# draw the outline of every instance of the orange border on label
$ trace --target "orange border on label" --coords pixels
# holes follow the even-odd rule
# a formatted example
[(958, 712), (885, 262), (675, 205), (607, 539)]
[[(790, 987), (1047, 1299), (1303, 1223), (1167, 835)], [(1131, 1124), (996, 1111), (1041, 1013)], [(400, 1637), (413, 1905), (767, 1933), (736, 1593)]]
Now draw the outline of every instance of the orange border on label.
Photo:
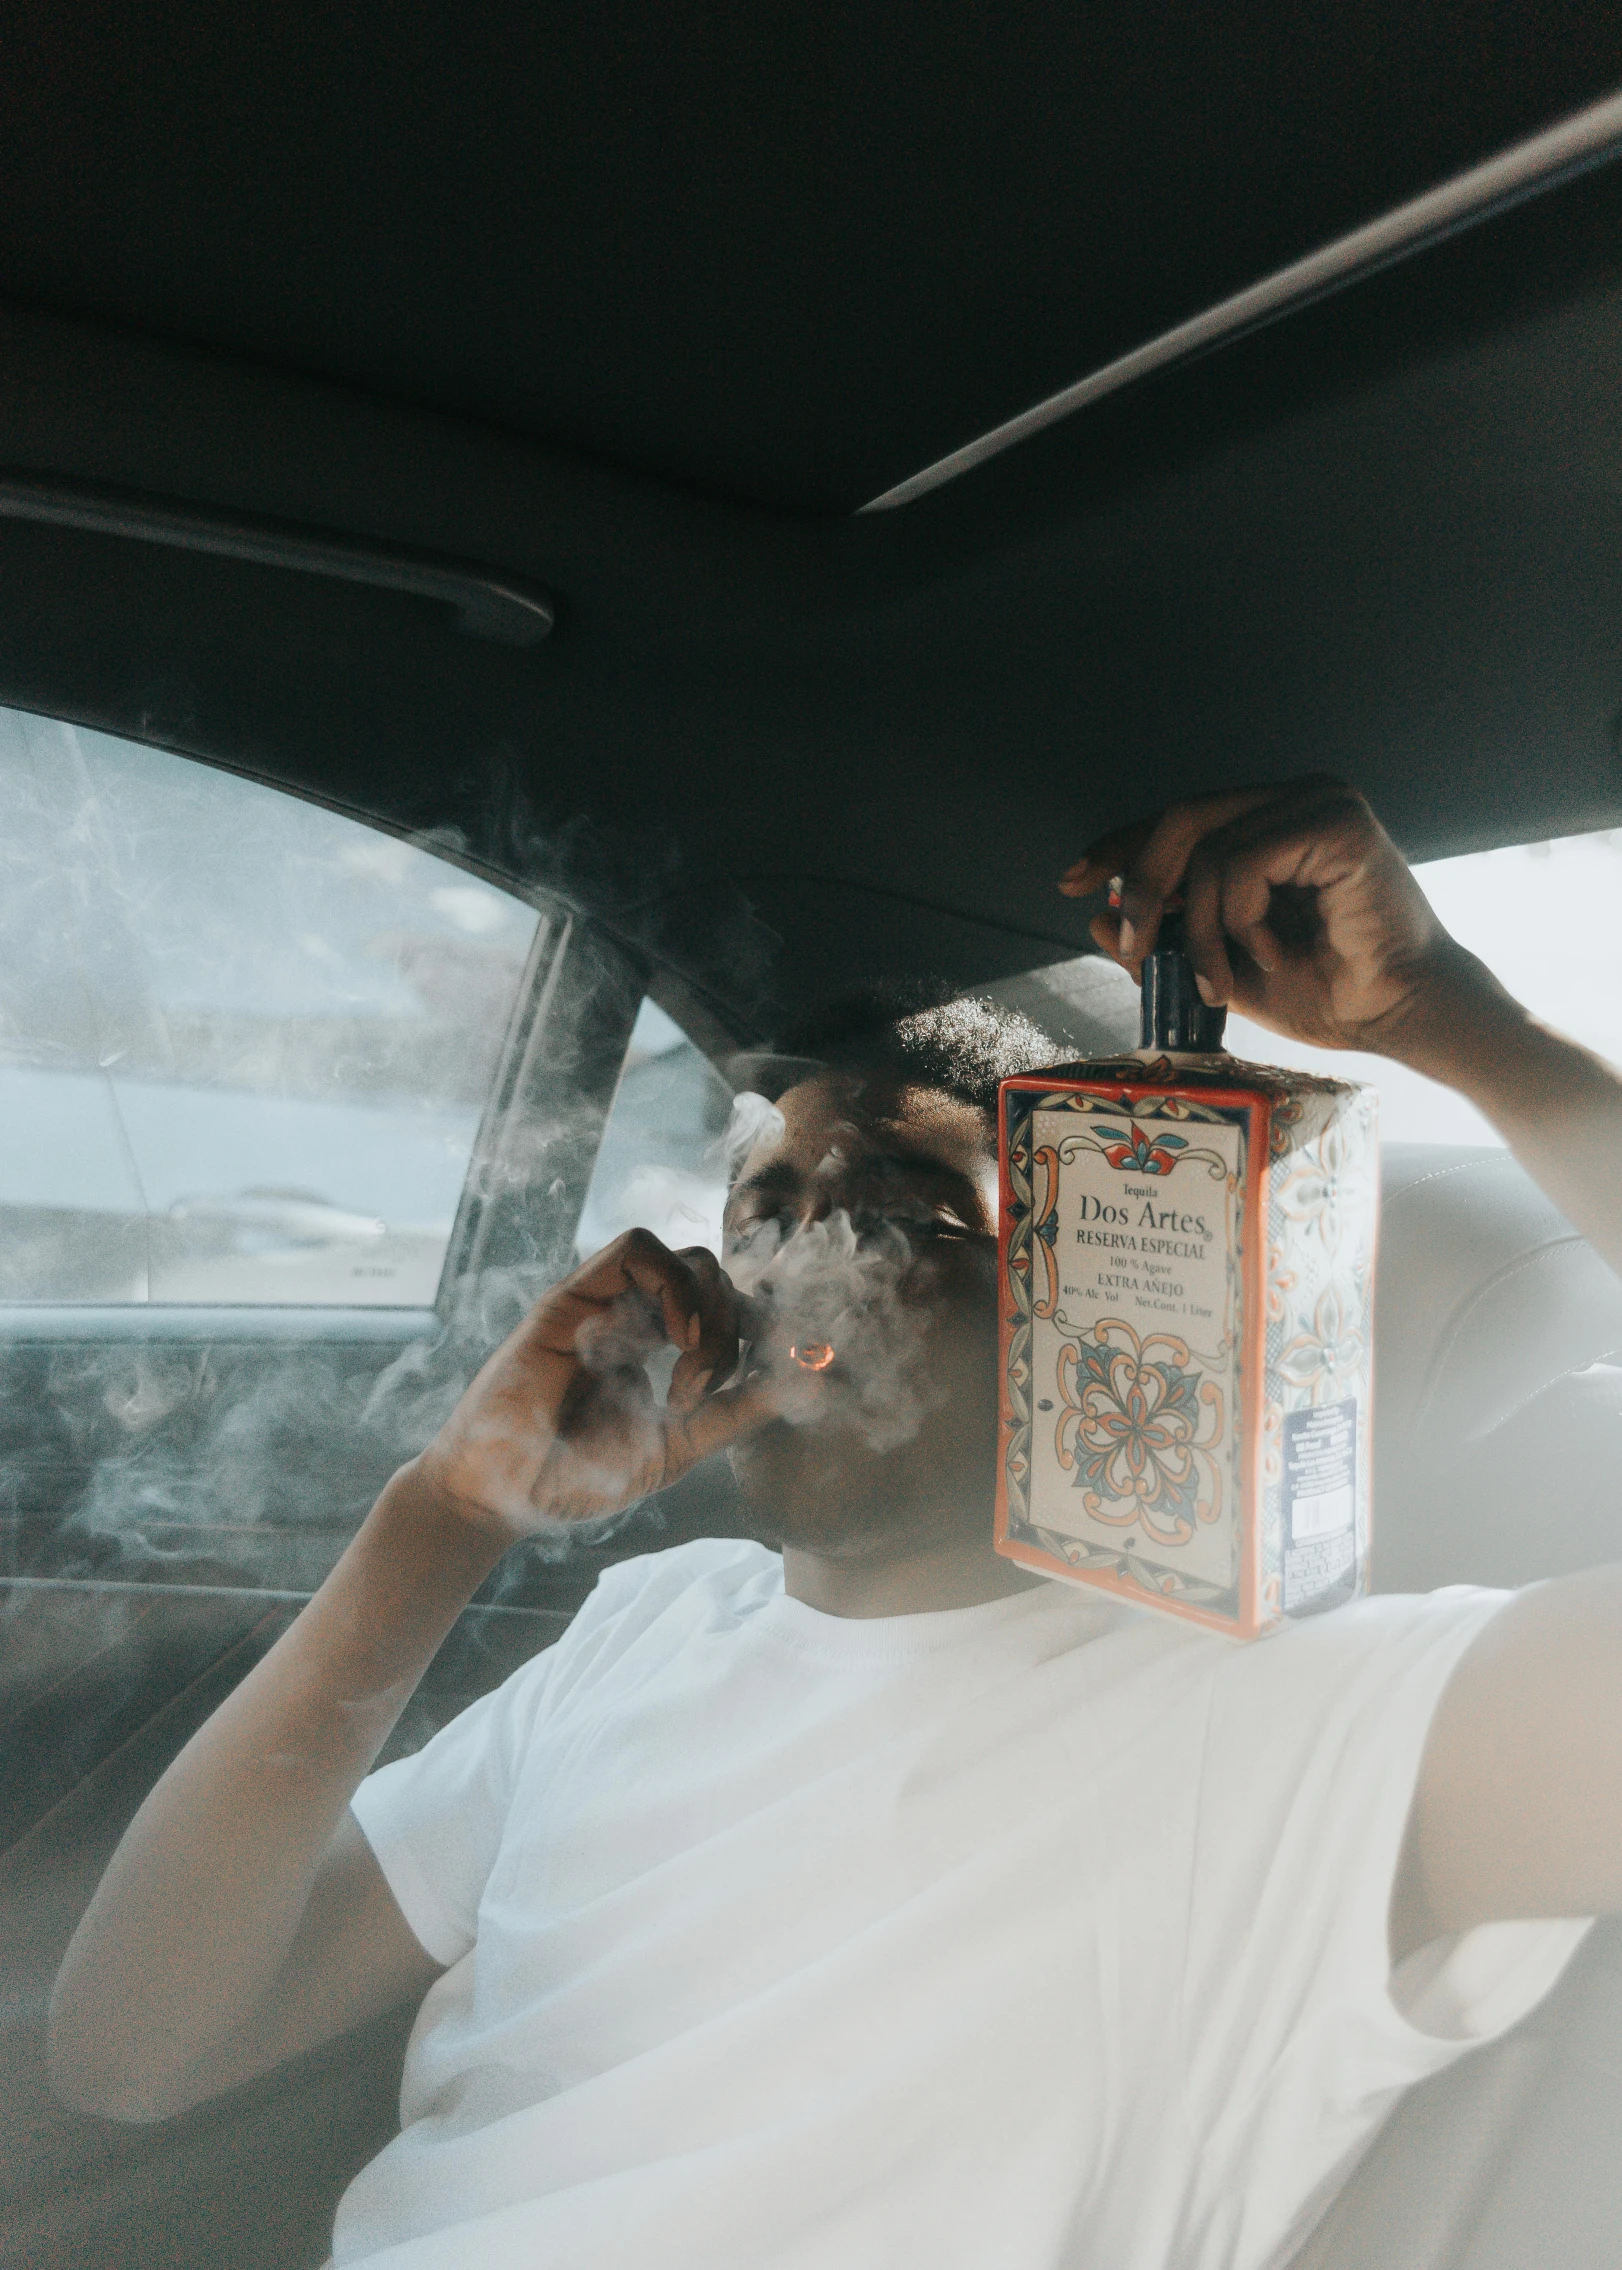
[[(1253, 1639), (1282, 1620), (1279, 1611), (1263, 1617), (1259, 1558), (1261, 1510), (1260, 1441), (1265, 1389), (1265, 1246), (1270, 1188), (1272, 1098), (1253, 1089), (1190, 1084), (1186, 1092), (1173, 1080), (1026, 1075), (1013, 1076), (1000, 1083), (998, 1109), (999, 1214), (998, 1235), (999, 1372), (998, 1381), (999, 1432), (993, 1545), (999, 1554), (1034, 1572), (1110, 1593), (1241, 1639)], [(1239, 1614), (1237, 1620), (1161, 1595), (1127, 1577), (1078, 1569), (1043, 1550), (1010, 1540), (1006, 1452), (1014, 1419), (1007, 1387), (1009, 1354), (1016, 1321), (1009, 1292), (1008, 1254), (1012, 1192), (1008, 1174), (1007, 1122), (1002, 1098), (1009, 1093), (1062, 1093), (1095, 1095), (1124, 1108), (1140, 1097), (1185, 1093), (1198, 1100), (1247, 1111), (1246, 1185), (1242, 1205), (1243, 1242), (1238, 1354), (1242, 1413)]]

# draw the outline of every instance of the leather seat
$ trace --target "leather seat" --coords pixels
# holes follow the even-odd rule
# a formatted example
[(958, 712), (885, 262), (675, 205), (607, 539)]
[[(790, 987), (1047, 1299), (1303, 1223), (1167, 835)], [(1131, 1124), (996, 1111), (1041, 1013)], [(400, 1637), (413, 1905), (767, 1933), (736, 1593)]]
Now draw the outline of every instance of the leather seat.
[(1622, 1556), (1622, 1374), (1610, 1360), (1622, 1347), (1622, 1283), (1504, 1150), (1390, 1144), (1383, 1158), (1383, 1213), (1376, 1283), (1374, 1578), (1378, 1590), (1422, 1590), (1457, 1582), (1514, 1585)]
[[(1375, 1583), (1378, 1590), (1419, 1590), (1461, 1581), (1514, 1586), (1622, 1555), (1622, 1285), (1504, 1151), (1390, 1145), (1384, 1160), (1384, 1215), (1377, 1281)], [(1404, 2097), (1296, 2260), (1292, 2270), (1581, 2270), (1622, 2259), (1622, 1923), (1604, 1922), (1590, 1935), (1555, 1992), (1515, 2030)]]

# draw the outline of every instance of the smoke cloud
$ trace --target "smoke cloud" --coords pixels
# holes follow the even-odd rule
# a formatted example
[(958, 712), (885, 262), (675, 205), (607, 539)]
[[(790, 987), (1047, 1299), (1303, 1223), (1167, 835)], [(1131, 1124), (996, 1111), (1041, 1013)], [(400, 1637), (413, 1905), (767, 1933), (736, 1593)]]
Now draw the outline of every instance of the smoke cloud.
[(832, 1424), (858, 1433), (873, 1451), (885, 1452), (911, 1439), (938, 1398), (925, 1359), (923, 1314), (903, 1297), (914, 1250), (904, 1232), (892, 1222), (858, 1232), (848, 1212), (839, 1208), (820, 1220), (796, 1226), (786, 1237), (776, 1223), (761, 1224), (726, 1255), (726, 1271), (766, 1322), (757, 1349), (779, 1383), (778, 1408), (791, 1425)]

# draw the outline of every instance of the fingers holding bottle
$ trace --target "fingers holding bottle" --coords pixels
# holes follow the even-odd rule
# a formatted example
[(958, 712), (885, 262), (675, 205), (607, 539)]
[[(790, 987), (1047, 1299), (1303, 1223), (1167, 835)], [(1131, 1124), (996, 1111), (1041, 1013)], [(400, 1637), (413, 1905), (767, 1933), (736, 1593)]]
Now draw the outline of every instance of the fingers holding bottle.
[(1072, 894), (1100, 886), (1119, 857), (1119, 912), (1100, 913), (1090, 926), (1097, 942), (1136, 977), (1157, 936), (1166, 905), (1181, 895), (1185, 940), (1203, 999), (1232, 1005), (1264, 1025), (1302, 1041), (1391, 1051), (1430, 993), (1454, 981), (1456, 954), (1408, 867), (1363, 798), (1340, 781), (1315, 775), (1280, 787), (1192, 800), (1099, 840), (1060, 883)]
[(1188, 800), (1099, 838), (1061, 879), (1059, 888), (1069, 896), (1084, 896), (1112, 882), (1111, 906), (1094, 917), (1090, 927), (1096, 942), (1137, 976), (1147, 955), (1153, 950), (1167, 902), (1180, 892), (1190, 857), (1201, 839), (1262, 799), (1268, 791), (1245, 789)]

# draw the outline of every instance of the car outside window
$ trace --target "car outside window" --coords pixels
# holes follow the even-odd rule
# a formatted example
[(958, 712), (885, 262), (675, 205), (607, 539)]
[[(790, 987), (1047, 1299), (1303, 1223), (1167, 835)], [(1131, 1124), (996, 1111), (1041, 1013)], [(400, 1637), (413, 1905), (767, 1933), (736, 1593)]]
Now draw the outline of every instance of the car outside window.
[(539, 918), (534, 908), (436, 854), (254, 781), (57, 720), (0, 710), (0, 788), (8, 818), (0, 848), (0, 1301), (22, 1303), (422, 1306), (432, 1304), (492, 1074)]

